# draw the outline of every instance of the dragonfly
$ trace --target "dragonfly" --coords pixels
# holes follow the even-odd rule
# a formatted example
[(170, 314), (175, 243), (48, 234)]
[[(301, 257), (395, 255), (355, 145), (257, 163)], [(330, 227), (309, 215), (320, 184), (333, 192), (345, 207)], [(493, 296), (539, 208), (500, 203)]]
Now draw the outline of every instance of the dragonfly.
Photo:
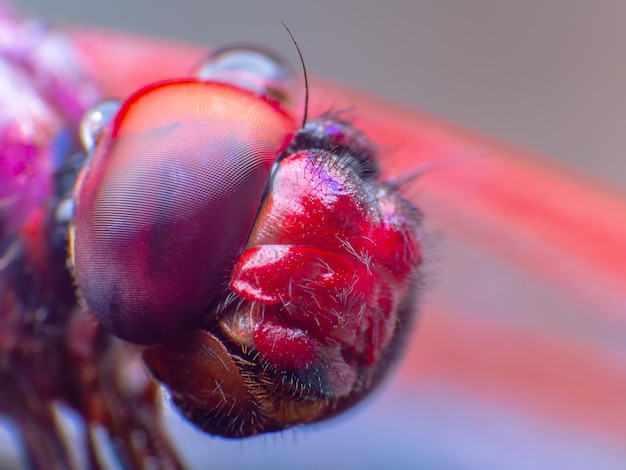
[[(605, 324), (619, 332), (619, 312), (615, 311), (624, 295), (623, 256), (615, 247), (621, 246), (626, 204), (619, 194), (519, 149), (513, 149), (441, 121), (328, 84), (313, 83), (313, 108), (329, 108), (329, 103), (350, 106), (358, 102), (357, 126), (376, 142), (382, 142), (393, 148), (383, 167), (390, 176), (409, 170), (421, 159), (428, 161), (475, 153), (475, 148), (494, 148), (494, 157), (435, 173), (420, 181), (420, 207), (452, 237), (456, 236), (499, 256), (585, 305), (593, 305), (593, 314), (588, 317), (594, 333)], [(405, 406), (401, 415), (411, 418), (411, 428), (399, 428), (411, 447), (423, 455), (434, 455), (444, 444), (451, 461), (458, 463), (465, 456), (470, 463), (477, 457), (460, 442), (482, 446), (484, 460), (506, 468), (496, 449), (490, 449), (488, 426), (494, 417), (484, 413), (457, 442), (444, 439), (447, 421), (456, 432), (463, 421), (464, 406), (453, 404), (450, 412), (436, 411), (441, 402), (424, 395), (419, 389), (444, 377), (446, 382), (463, 390), (473, 409), (485, 411), (485, 395), (497, 398), (497, 404), (530, 411), (526, 419), (538, 418), (542, 430), (563, 422), (562, 437), (581, 430), (594, 438), (567, 449), (567, 456), (556, 453), (557, 460), (572, 463), (571, 456), (580, 455), (600, 439), (607, 443), (623, 442), (625, 420), (621, 419), (624, 374), (619, 366), (619, 355), (592, 342), (545, 330), (518, 329), (512, 325), (478, 315), (470, 317), (471, 307), (442, 310), (431, 307), (424, 314), (419, 328), (420, 340), (410, 346), (409, 359), (400, 370), (399, 383), (430, 410), (418, 414)], [(106, 95), (126, 96), (148, 83), (182, 74), (204, 54), (200, 47), (173, 45), (162, 40), (151, 42), (124, 35), (74, 31), (69, 36), (81, 52), (82, 62), (97, 78), (100, 74)], [(136, 387), (123, 387), (122, 404), (135, 411), (143, 405), (145, 424), (151, 407), (159, 408), (160, 402), (128, 391), (140, 391), (142, 374), (126, 373), (141, 361), (127, 348), (115, 348), (121, 360), (105, 370), (105, 383), (120, 385), (126, 378)], [(54, 427), (49, 415), (28, 428), (34, 455), (58, 455), (57, 444), (43, 440), (41, 432)], [(541, 445), (516, 432), (514, 452), (545, 456), (551, 435), (540, 434)], [(331, 433), (341, 444), (343, 452), (353, 460), (363, 452), (345, 445), (344, 436)], [(6, 416), (21, 403), (19, 395), (2, 402), (2, 414)], [(93, 344), (84, 333), (74, 337), (87, 340), (87, 348), (77, 350), (84, 354)], [(112, 67), (112, 56), (119, 75), (101, 74)], [(102, 331), (90, 318), (82, 326)], [(101, 395), (89, 395), (99, 407)], [(409, 405), (417, 410), (424, 408), (410, 400)], [(575, 264), (586, 269), (562, 269)], [(572, 212), (572, 203), (585, 211)], [(32, 356), (37, 363), (46, 354)], [(59, 402), (59, 396), (41, 395)], [(144, 455), (133, 446), (131, 454)], [(68, 351), (66, 342), (57, 351)], [(146, 67), (146, 60), (159, 66)], [(45, 350), (37, 343), (35, 352)], [(83, 359), (83, 365), (97, 364)], [(452, 299), (457, 291), (446, 292)], [(49, 371), (49, 362), (40, 366)], [(434, 452), (425, 450), (434, 443)], [(611, 456), (604, 452), (603, 463)], [(507, 436), (497, 435), (498, 443)], [(120, 381), (109, 381), (111, 374)], [(450, 408), (443, 393), (443, 404)]]
[[(300, 125), (289, 108), (296, 100), (298, 80), (290, 66), (277, 56), (255, 47), (232, 47), (215, 51), (192, 77), (158, 82), (141, 88), (123, 101), (99, 100), (99, 92), (85, 75), (69, 44), (56, 34), (7, 10), (2, 11), (3, 27), (9, 37), (3, 55), (7, 81), (4, 102), (16, 102), (20, 112), (3, 115), (5, 154), (3, 158), (1, 308), (2, 410), (16, 426), (31, 468), (70, 468), (75, 464), (55, 414), (58, 402), (77, 412), (85, 422), (82, 458), (90, 468), (103, 468), (95, 436), (97, 426), (105, 429), (117, 457), (125, 468), (147, 468), (154, 459), (165, 469), (182, 466), (159, 423), (159, 381), (168, 391), (176, 408), (202, 431), (222, 437), (241, 438), (330, 419), (353, 407), (378, 387), (405, 346), (415, 309), (422, 261), (421, 212), (399, 192), (400, 182), (382, 179), (376, 146), (350, 121), (333, 112), (308, 120), (306, 99)], [(85, 150), (76, 154), (79, 139)]]

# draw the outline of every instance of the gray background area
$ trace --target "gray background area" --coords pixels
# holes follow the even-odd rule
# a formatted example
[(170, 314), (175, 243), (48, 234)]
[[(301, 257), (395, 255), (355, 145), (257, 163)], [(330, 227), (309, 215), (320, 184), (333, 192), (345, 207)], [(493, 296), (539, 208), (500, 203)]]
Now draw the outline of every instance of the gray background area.
[(292, 45), (280, 24), (281, 19), (289, 25), (302, 47), (309, 72), (434, 114), (573, 165), (626, 187), (626, 26), (626, 2), (615, 0), (592, 2), (573, 0), (548, 0), (533, 2), (408, 0), (335, 2), (320, 0), (301, 2), (278, 0), (260, 2), (193, 0), (18, 0), (19, 7), (51, 19), (117, 28), (216, 45), (234, 41), (251, 40), (266, 44), (295, 59)]

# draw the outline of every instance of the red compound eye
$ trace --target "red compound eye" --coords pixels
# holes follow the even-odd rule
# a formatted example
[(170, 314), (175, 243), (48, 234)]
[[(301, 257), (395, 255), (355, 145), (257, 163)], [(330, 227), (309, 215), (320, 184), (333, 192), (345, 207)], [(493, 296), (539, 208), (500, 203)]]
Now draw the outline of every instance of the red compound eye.
[(289, 145), (296, 127), (292, 118), (273, 101), (228, 84), (187, 80), (161, 83), (144, 88), (126, 101), (100, 139), (78, 190), (76, 199), (74, 260), (78, 282), (88, 305), (114, 334), (129, 341), (145, 344), (160, 342), (193, 322), (211, 302), (220, 287), (227, 283), (230, 269), (245, 244), (259, 207), (268, 176), (275, 159)]

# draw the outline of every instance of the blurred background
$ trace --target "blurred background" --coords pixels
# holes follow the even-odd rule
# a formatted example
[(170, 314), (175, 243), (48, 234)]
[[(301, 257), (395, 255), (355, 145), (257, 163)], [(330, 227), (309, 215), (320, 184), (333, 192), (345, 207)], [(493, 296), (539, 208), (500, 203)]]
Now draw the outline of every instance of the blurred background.
[[(626, 27), (626, 1), (583, 2), (547, 0), (541, 2), (457, 1), (358, 1), (331, 2), (167, 0), (18, 0), (18, 6), (29, 13), (55, 21), (125, 30), (211, 45), (252, 40), (272, 47), (297, 63), (296, 53), (280, 22), (288, 24), (302, 49), (309, 73), (426, 112), (570, 165), (608, 185), (626, 187)], [(167, 424), (183, 449), (192, 468), (297, 468), (552, 469), (626, 469), (625, 430), (626, 407), (593, 410), (602, 397), (592, 396), (569, 402), (568, 382), (575, 396), (589, 382), (617, 373), (626, 377), (626, 360), (611, 365), (610, 374), (596, 377), (591, 373), (607, 357), (624, 359), (626, 334), (609, 322), (597, 321), (592, 308), (578, 302), (494, 254), (452, 236), (442, 236), (436, 244), (430, 286), (423, 310), (440, 315), (425, 315), (409, 359), (383, 392), (350, 416), (317, 428), (239, 443), (206, 439), (172, 414)], [(581, 364), (581, 374), (561, 375), (551, 366)], [(491, 344), (479, 344), (492, 329), (498, 338)], [(475, 377), (464, 364), (484, 367)], [(535, 359), (545, 352), (547, 367)], [(534, 359), (524, 363), (526, 350)]]

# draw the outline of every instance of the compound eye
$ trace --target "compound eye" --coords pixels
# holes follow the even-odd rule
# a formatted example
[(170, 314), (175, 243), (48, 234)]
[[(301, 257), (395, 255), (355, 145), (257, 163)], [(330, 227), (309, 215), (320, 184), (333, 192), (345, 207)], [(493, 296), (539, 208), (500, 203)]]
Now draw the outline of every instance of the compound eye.
[(299, 88), (298, 78), (290, 64), (285, 60), (277, 55), (263, 48), (254, 46), (230, 46), (215, 50), (197, 70), (196, 75), (200, 80), (208, 80), (229, 83), (277, 101), (283, 106), (293, 108), (299, 104), (295, 102), (295, 97)]
[(86, 117), (81, 131), (85, 145), (92, 154), (76, 186), (72, 257), (78, 284), (87, 304), (106, 327), (117, 337), (140, 344), (157, 344), (192, 326), (227, 281), (234, 261), (244, 247), (259, 207), (268, 176), (275, 160), (286, 148), (294, 135), (294, 120), (274, 102), (262, 99), (248, 91), (228, 84), (191, 80), (178, 80), (151, 85), (134, 94), (115, 112), (115, 106), (104, 105)]

